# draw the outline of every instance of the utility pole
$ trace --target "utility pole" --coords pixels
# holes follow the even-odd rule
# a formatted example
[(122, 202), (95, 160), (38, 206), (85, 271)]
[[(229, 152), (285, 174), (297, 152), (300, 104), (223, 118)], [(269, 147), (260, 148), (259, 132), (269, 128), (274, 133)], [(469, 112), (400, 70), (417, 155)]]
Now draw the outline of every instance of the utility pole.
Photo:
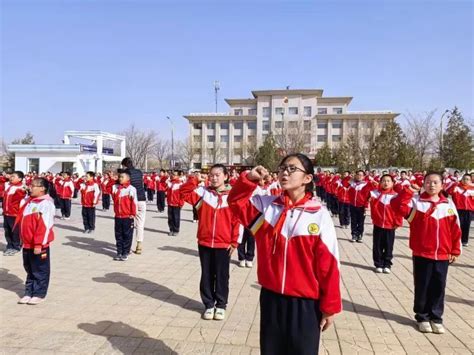
[(218, 92), (220, 89), (220, 85), (219, 81), (214, 81), (215, 100), (215, 111), (217, 114), (218, 110)]
[(170, 121), (171, 127), (171, 146), (172, 144), (171, 161), (170, 168), (173, 169), (174, 169), (174, 128), (172, 119), (168, 116), (167, 115), (167, 119)]

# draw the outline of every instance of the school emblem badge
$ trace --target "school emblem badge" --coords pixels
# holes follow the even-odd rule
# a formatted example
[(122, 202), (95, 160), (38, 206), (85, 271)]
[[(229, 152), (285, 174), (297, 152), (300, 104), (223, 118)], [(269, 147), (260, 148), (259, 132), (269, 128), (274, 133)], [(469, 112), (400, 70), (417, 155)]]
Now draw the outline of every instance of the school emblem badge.
[(310, 235), (317, 235), (319, 232), (319, 228), (318, 224), (314, 223), (312, 223), (308, 225), (308, 231)]
[(448, 212), (448, 215), (454, 215), (455, 214), (453, 209), (449, 208), (447, 212)]

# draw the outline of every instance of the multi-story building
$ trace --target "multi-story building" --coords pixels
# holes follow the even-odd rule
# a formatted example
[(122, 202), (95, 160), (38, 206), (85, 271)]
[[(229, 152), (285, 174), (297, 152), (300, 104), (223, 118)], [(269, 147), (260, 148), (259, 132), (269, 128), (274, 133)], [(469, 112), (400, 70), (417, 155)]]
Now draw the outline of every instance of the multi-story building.
[(247, 164), (250, 157), (270, 133), (279, 141), (292, 141), (299, 140), (302, 152), (312, 156), (326, 143), (333, 150), (351, 135), (355, 135), (363, 142), (369, 141), (380, 132), (387, 123), (393, 121), (399, 114), (388, 111), (347, 111), (353, 97), (323, 97), (323, 90), (315, 89), (290, 89), (286, 90), (264, 90), (252, 91), (253, 98), (235, 99), (224, 99), (229, 106), (229, 113), (194, 113), (184, 116), (190, 123), (190, 143), (194, 153), (193, 166), (199, 168), (217, 162), (232, 165)]

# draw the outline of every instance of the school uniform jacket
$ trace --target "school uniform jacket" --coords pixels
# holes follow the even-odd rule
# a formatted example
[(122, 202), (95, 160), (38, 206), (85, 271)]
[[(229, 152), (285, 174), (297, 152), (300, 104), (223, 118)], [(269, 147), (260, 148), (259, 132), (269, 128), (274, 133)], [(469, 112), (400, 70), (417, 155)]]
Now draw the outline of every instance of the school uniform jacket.
[(18, 225), (20, 229), (20, 236), (24, 249), (33, 249), (37, 247), (47, 248), (54, 239), (53, 227), (54, 223), (55, 207), (52, 199), (48, 194), (41, 197), (33, 198), (28, 197), (22, 201), (22, 204), (20, 212), (15, 221), (16, 225)]
[(179, 178), (177, 178), (167, 182), (167, 205), (169, 206), (182, 208), (184, 204), (184, 200), (181, 197), (180, 193), (180, 189), (183, 184)]
[(342, 203), (349, 204), (350, 202), (349, 189), (349, 185), (350, 177), (347, 177), (340, 181), (338, 186), (336, 190), (336, 194), (338, 201)]
[(289, 200), (287, 195), (275, 196), (251, 196), (256, 184), (248, 179), (244, 173), (230, 192), (228, 201), (231, 208), (244, 226), (250, 229), (255, 237), (258, 251), (258, 265), (257, 272), (259, 283), (265, 288), (277, 293), (295, 297), (319, 299), (321, 312), (331, 314), (338, 313), (342, 310), (340, 287), (339, 255), (335, 229), (328, 211), (309, 193), (293, 207), (289, 207)]
[(453, 202), (458, 210), (463, 210), (474, 211), (474, 186), (467, 186), (463, 184), (455, 184), (447, 191), (452, 197)]
[(228, 248), (231, 244), (234, 248), (238, 246), (239, 230), (239, 224), (238, 220), (228, 205), (228, 198), (229, 188), (218, 192), (214, 189), (203, 186), (198, 186), (198, 182), (196, 178), (191, 176), (186, 183), (182, 185), (180, 191), (182, 200), (190, 204), (196, 208), (199, 218), (198, 229), (197, 234), (198, 244), (204, 246), (212, 248)]
[(349, 196), (350, 204), (355, 207), (367, 207), (369, 195), (373, 185), (365, 181), (358, 182), (354, 181), (350, 184), (349, 191)]
[(10, 183), (7, 184), (6, 189), (4, 194), (3, 209), (3, 214), (6, 216), (15, 217), (18, 215), (20, 208), (20, 203), (25, 198), (26, 192), (23, 186), (22, 182), (14, 184)]
[(406, 218), (410, 225), (410, 239), (409, 244), (414, 256), (437, 260), (448, 260), (450, 255), (457, 256), (461, 254), (461, 231), (459, 223), (459, 219), (456, 208), (453, 202), (440, 194), (440, 200), (436, 203), (430, 200), (429, 195), (425, 192), (420, 195), (415, 196), (411, 190), (407, 188), (399, 192), (398, 196), (391, 200), (391, 205), (396, 213)]
[(165, 176), (156, 176), (155, 181), (155, 190), (158, 191), (166, 191), (167, 189), (167, 179), (169, 179)]
[(74, 191), (74, 184), (72, 180), (68, 178), (68, 179), (61, 180), (59, 181), (60, 189), (58, 190), (59, 196), (62, 199), (71, 199), (73, 195)]
[(116, 218), (128, 218), (136, 216), (138, 201), (137, 196), (137, 192), (134, 186), (133, 186), (128, 183), (122, 185), (118, 184), (113, 186), (112, 193), (112, 197), (114, 204), (114, 210)]
[(101, 190), (103, 195), (109, 195), (112, 193), (112, 189), (115, 184), (117, 183), (116, 180), (115, 180), (111, 178), (107, 178), (103, 180), (102, 181), (100, 184)]
[(397, 214), (391, 206), (390, 201), (398, 195), (393, 189), (388, 190), (376, 189), (374, 188), (370, 193), (370, 203), (371, 215), (372, 221), (374, 225), (380, 228), (387, 229), (394, 229), (398, 227), (403, 225), (403, 217)]
[(94, 207), (98, 204), (101, 193), (99, 186), (96, 182), (92, 181), (81, 184), (80, 190), (81, 196), (81, 203), (83, 207)]

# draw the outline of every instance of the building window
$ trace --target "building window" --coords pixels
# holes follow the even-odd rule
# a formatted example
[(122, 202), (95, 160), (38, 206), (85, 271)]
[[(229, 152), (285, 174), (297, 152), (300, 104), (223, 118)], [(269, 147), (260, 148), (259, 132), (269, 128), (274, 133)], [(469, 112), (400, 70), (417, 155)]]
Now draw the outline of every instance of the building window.
[(275, 124), (275, 128), (278, 129), (284, 128), (283, 127), (283, 121), (276, 121)]
[(342, 136), (340, 135), (332, 135), (332, 141), (335, 142), (341, 142)]
[(275, 109), (275, 113), (276, 115), (280, 115), (284, 114), (284, 108), (280, 107), (276, 107)]
[(327, 142), (327, 135), (317, 135), (317, 142)]
[(195, 142), (199, 142), (200, 144), (201, 140), (201, 135), (194, 135), (193, 137), (193, 141)]
[(234, 111), (234, 115), (237, 116), (242, 116), (243, 114), (243, 109), (235, 109)]
[(229, 129), (229, 123), (227, 122), (222, 122), (221, 124), (220, 122), (220, 127), (222, 130), (226, 130)]
[(256, 121), (252, 121), (247, 123), (248, 129), (253, 130), (255, 130), (257, 125)]
[(289, 107), (289, 114), (292, 115), (297, 115), (298, 113), (298, 107)]
[(270, 107), (263, 107), (262, 109), (262, 113), (263, 117), (270, 117), (270, 113), (271, 113)]
[(236, 121), (238, 122), (234, 122), (234, 129), (243, 129), (243, 122), (241, 121)]
[(333, 108), (333, 113), (336, 114), (341, 114), (343, 113), (343, 109), (341, 108)]
[(289, 124), (289, 128), (292, 129), (297, 129), (298, 127), (298, 121), (290, 121)]
[(234, 137), (234, 142), (235, 142), (239, 143), (242, 142), (242, 137), (243, 139), (242, 135), (237, 135), (235, 136)]
[(312, 113), (312, 110), (311, 106), (305, 106), (304, 109), (304, 116), (307, 117), (311, 117)]
[(327, 114), (327, 108), (318, 108), (318, 114)]
[(213, 135), (209, 135), (207, 136), (207, 140), (210, 144), (211, 143), (215, 142), (215, 136)]
[(212, 130), (216, 129), (215, 128), (215, 123), (207, 123), (207, 129)]
[(262, 121), (262, 130), (264, 131), (268, 131), (270, 130), (270, 126), (269, 121)]
[(248, 115), (256, 115), (257, 113), (257, 109), (255, 108), (250, 109), (248, 111)]
[(228, 143), (229, 139), (229, 136), (227, 135), (221, 135), (220, 138), (220, 142), (223, 143)]
[(311, 121), (309, 120), (305, 120), (304, 123), (304, 130), (307, 131), (311, 130)]
[(321, 122), (317, 124), (317, 128), (320, 129), (327, 129), (327, 122)]
[(341, 129), (342, 127), (342, 122), (340, 121), (336, 121), (332, 122), (332, 128), (337, 129)]
[(203, 129), (202, 128), (202, 123), (194, 123), (193, 125), (194, 129), (199, 130)]

